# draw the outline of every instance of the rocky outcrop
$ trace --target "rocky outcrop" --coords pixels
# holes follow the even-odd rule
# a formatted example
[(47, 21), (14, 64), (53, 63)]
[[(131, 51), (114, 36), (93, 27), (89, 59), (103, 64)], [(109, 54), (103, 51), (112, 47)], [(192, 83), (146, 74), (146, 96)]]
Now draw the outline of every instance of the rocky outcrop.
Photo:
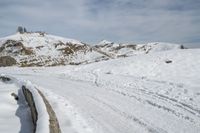
[(4, 42), (0, 48), (0, 52), (4, 54), (9, 55), (13, 54), (14, 55), (30, 55), (34, 54), (34, 53), (31, 47), (25, 47), (21, 41), (11, 40), (7, 40), (5, 43)]
[(13, 57), (9, 56), (4, 56), (0, 57), (0, 67), (11, 66), (16, 65), (17, 62)]

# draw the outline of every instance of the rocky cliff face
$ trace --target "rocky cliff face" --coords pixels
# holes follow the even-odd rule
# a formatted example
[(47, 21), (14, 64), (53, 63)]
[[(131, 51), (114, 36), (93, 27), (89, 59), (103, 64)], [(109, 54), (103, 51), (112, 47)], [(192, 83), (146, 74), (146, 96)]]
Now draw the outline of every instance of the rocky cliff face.
[(24, 33), (18, 33), (14, 35), (3, 38), (0, 38), (0, 66), (5, 66), (16, 65), (24, 67), (31, 66), (48, 66), (67, 65), (69, 64), (74, 65), (90, 63), (105, 60), (116, 58), (123, 57), (131, 56), (139, 54), (146, 54), (150, 52), (164, 50), (168, 50), (172, 49), (183, 48), (179, 45), (162, 43), (134, 44), (127, 43), (125, 44), (118, 44), (104, 40), (99, 43), (95, 45), (89, 45), (73, 39), (69, 39), (38, 32), (30, 33), (29, 31)]

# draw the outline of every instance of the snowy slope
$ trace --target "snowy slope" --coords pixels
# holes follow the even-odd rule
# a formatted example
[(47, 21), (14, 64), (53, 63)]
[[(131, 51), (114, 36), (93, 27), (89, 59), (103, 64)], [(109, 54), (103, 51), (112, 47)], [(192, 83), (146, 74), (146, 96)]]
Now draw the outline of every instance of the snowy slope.
[(95, 47), (115, 57), (124, 57), (136, 55), (141, 54), (146, 54), (150, 52), (155, 52), (171, 50), (178, 49), (183, 49), (185, 48), (181, 45), (169, 43), (157, 42), (148, 43), (144, 44), (140, 44), (124, 43), (120, 43), (120, 44), (112, 42), (106, 40), (102, 40), (102, 41), (98, 43)]
[[(137, 44), (119, 44), (103, 40), (99, 44), (95, 45), (89, 45), (76, 40), (50, 35), (46, 33), (38, 32), (26, 32), (24, 33), (17, 33), (13, 35), (4, 38), (0, 38), (0, 66), (9, 66), (9, 64), (5, 61), (1, 61), (1, 58), (8, 56), (13, 58), (17, 62), (11, 65), (16, 65), (24, 67), (31, 66), (54, 66), (71, 64), (72, 65), (86, 64), (94, 62), (98, 62), (103, 60), (107, 60), (120, 57), (126, 57), (141, 54), (146, 54), (150, 52), (164, 51), (168, 50), (184, 48), (177, 44), (163, 43), (159, 43)], [(1, 64), (1, 62), (5, 62), (4, 65)]]
[(116, 133), (131, 133), (135, 132), (140, 133), (199, 133), (200, 129), (200, 83), (199, 85), (200, 77), (200, 49), (185, 49), (183, 50), (173, 49), (165, 51), (161, 47), (155, 52), (150, 52), (147, 54), (142, 54), (125, 58), (121, 58), (84, 65), (74, 66), (51, 67), (47, 68), (43, 67), (39, 68), (24, 68), (12, 67), (0, 68), (0, 73), (4, 73), (12, 75), (16, 77), (29, 80), (38, 85), (50, 101), (58, 117), (63, 132), (73, 132)]

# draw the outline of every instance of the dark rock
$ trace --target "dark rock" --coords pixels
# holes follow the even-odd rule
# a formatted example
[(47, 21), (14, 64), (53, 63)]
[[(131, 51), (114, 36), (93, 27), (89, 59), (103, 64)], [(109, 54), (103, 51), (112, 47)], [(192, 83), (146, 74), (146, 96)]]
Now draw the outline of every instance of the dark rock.
[(186, 46), (185, 48), (182, 44), (180, 47), (180, 49), (186, 49)]
[(0, 67), (11, 66), (16, 65), (17, 62), (13, 57), (9, 56), (4, 56), (0, 57)]
[(3, 76), (0, 76), (0, 80), (4, 82), (8, 82), (12, 80), (11, 79), (7, 77)]
[(11, 93), (11, 97), (12, 95), (17, 102), (19, 99), (19, 98), (15, 93)]
[(172, 61), (170, 60), (166, 60), (165, 63), (172, 63)]

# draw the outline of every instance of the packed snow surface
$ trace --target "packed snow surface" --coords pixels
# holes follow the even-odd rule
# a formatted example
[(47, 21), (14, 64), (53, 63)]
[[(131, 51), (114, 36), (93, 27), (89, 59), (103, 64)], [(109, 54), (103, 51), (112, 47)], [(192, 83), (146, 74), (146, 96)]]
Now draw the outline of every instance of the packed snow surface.
[(84, 65), (77, 66), (49, 67), (22, 68), (14, 67), (0, 68), (0, 73), (8, 74), (18, 78), (29, 80), (33, 83), (38, 85), (38, 87), (45, 95), (50, 102), (57, 115), (63, 133), (67, 132), (92, 133), (165, 133), (199, 133), (200, 129), (200, 82), (200, 49), (190, 49), (180, 50), (174, 49), (166, 51), (155, 52), (124, 58), (115, 59)]

